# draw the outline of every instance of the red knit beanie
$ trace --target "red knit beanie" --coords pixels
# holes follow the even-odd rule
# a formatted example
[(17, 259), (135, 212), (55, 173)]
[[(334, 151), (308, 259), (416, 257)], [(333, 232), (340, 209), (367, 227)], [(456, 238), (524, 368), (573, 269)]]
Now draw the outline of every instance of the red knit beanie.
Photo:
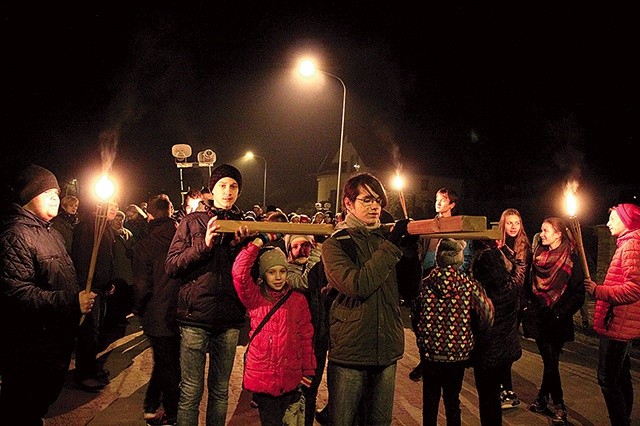
[(634, 204), (628, 203), (622, 203), (624, 204), (619, 204), (613, 208), (618, 214), (621, 220), (627, 228), (632, 231), (640, 228), (640, 207)]

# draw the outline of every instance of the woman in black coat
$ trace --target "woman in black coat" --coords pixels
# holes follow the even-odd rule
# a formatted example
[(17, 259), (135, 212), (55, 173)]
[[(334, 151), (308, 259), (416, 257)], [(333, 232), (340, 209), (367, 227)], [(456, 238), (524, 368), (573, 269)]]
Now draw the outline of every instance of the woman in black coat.
[(493, 326), (485, 331), (478, 333), (473, 358), (474, 376), (479, 399), (481, 425), (500, 425), (502, 421), (502, 412), (500, 396), (501, 386), (501, 380), (506, 371), (510, 370), (512, 363), (519, 359), (522, 354), (518, 330), (518, 321), (520, 284), (524, 276), (526, 268), (524, 262), (518, 261), (513, 257), (508, 259), (498, 247), (491, 247), (477, 253), (472, 267), (473, 275), (483, 286), (494, 306), (495, 312)]

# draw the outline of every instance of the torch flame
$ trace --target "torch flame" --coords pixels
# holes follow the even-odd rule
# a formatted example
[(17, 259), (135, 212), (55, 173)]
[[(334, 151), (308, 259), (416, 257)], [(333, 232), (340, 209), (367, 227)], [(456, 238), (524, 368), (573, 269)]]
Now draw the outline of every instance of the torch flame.
[(575, 217), (577, 213), (577, 202), (576, 195), (578, 184), (576, 181), (571, 181), (567, 183), (565, 191), (566, 200), (567, 206), (567, 210), (570, 217)]
[(110, 199), (114, 195), (115, 191), (115, 185), (111, 179), (107, 175), (103, 175), (96, 183), (95, 187), (95, 191), (98, 197), (105, 201)]
[(399, 175), (401, 174), (397, 173), (394, 178), (393, 181), (393, 186), (395, 190), (401, 191), (404, 185), (404, 179)]

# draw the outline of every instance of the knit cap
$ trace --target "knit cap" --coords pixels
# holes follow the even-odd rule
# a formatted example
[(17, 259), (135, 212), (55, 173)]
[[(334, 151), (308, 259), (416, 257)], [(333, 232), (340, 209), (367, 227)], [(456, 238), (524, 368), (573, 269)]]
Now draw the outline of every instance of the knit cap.
[(264, 252), (259, 258), (259, 276), (263, 277), (267, 270), (273, 267), (278, 266), (283, 266), (286, 268), (288, 265), (286, 257), (283, 251), (279, 247), (275, 247)]
[(242, 186), (242, 176), (239, 170), (233, 166), (228, 164), (222, 164), (212, 170), (210, 179), (209, 183), (209, 187), (212, 191), (218, 181), (223, 178), (228, 177), (232, 178), (236, 181), (238, 185), (239, 193), (241, 192)]
[(640, 207), (634, 204), (628, 203), (622, 203), (624, 204), (619, 204), (613, 208), (617, 212), (620, 219), (629, 230), (634, 230), (640, 228)]
[(463, 263), (464, 258), (463, 251), (466, 246), (466, 242), (463, 240), (457, 240), (450, 238), (442, 238), (438, 244), (436, 250), (436, 266), (443, 267), (449, 266), (458, 267)]
[(48, 170), (35, 164), (32, 164), (21, 169), (16, 175), (12, 185), (14, 191), (18, 198), (19, 204), (23, 206), (30, 202), (34, 198), (44, 192), (51, 189), (59, 189), (59, 184), (54, 174)]

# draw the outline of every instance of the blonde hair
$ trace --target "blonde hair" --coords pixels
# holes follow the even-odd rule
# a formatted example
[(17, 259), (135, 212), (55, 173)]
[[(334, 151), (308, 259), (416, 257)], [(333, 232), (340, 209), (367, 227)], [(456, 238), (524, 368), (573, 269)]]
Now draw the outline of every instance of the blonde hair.
[(507, 237), (505, 228), (506, 217), (512, 215), (517, 216), (520, 220), (520, 229), (515, 238), (513, 249), (516, 259), (520, 259), (526, 261), (528, 264), (532, 251), (532, 247), (526, 233), (520, 212), (514, 208), (508, 208), (502, 212), (499, 222), (498, 227), (501, 231), (502, 237), (501, 243), (505, 246)]

